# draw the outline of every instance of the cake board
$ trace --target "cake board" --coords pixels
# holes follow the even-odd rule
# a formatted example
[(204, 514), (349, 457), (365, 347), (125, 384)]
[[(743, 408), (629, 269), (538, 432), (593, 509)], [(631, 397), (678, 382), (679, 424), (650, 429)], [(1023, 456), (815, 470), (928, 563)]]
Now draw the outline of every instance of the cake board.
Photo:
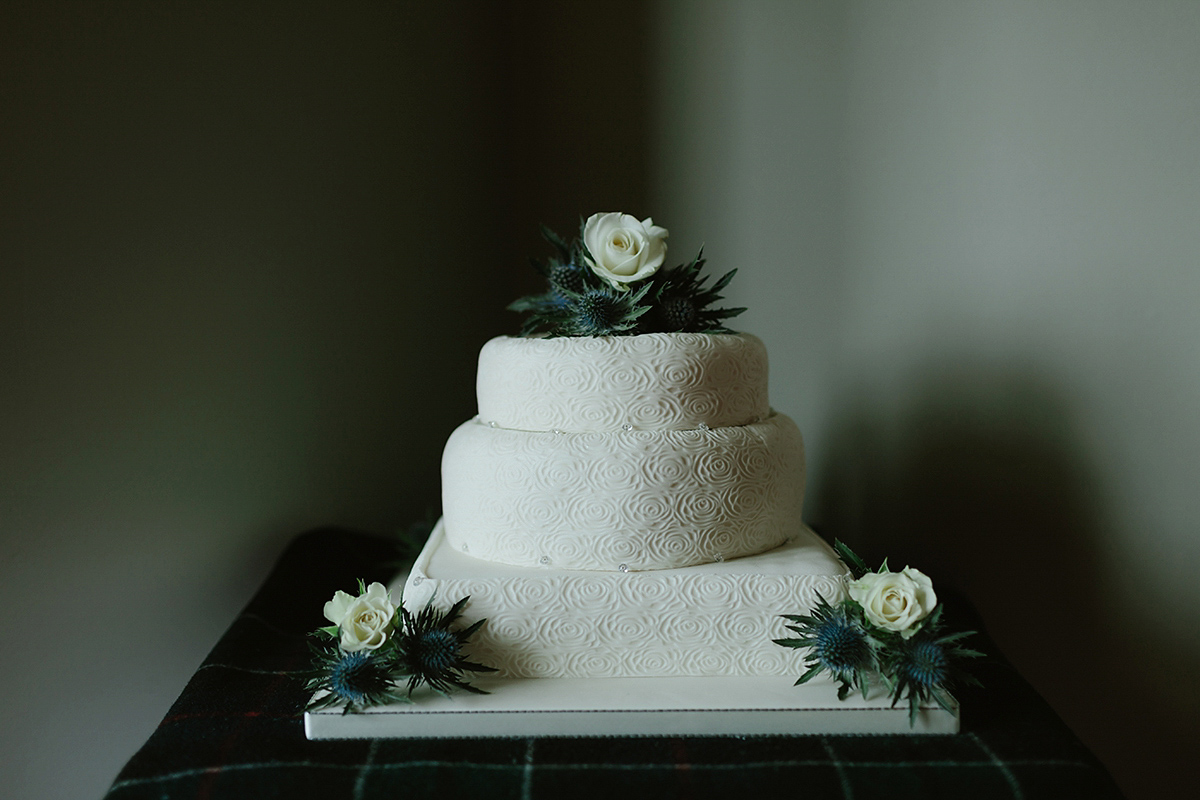
[(376, 707), (357, 714), (343, 714), (339, 708), (305, 713), (305, 733), (309, 739), (501, 737), (583, 737), (892, 734), (953, 734), (959, 731), (959, 718), (935, 706), (922, 708), (910, 728), (907, 702), (893, 707), (885, 692), (876, 688), (866, 700), (857, 694), (839, 702), (835, 681), (819, 679), (797, 687), (787, 676), (771, 677), (737, 677), (607, 678), (480, 678), (472, 683), (492, 694), (480, 695), (461, 693), (447, 698), (430, 692), (414, 694), (414, 703)]

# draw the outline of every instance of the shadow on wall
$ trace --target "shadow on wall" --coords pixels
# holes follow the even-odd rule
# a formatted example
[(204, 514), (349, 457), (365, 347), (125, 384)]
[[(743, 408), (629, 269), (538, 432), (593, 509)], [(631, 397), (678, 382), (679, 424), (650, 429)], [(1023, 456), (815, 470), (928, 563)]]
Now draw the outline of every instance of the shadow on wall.
[(912, 393), (884, 398), (860, 390), (845, 402), (829, 436), (829, 461), (813, 470), (821, 479), (812, 496), (813, 520), (825, 535), (843, 539), (874, 565), (886, 556), (894, 568), (910, 564), (970, 596), (1000, 648), (1108, 766), (1130, 796), (1160, 796), (1185, 786), (1181, 771), (1195, 727), (1188, 705), (1166, 691), (1200, 672), (1195, 654), (1121, 613), (1120, 600), (1112, 591), (1119, 566), (1106, 557), (1101, 542), (1112, 511), (1079, 432), (1080, 421), (1067, 397), (1048, 376), (1017, 364), (1002, 368), (945, 363), (923, 370)]

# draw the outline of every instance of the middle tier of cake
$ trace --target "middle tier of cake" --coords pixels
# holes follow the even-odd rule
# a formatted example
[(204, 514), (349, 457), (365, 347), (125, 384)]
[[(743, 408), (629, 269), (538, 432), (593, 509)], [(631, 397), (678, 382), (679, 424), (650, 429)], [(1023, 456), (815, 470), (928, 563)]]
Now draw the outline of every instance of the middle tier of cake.
[(800, 534), (805, 475), (803, 442), (799, 429), (786, 415), (776, 414), (747, 425), (687, 430), (628, 430), (578, 433), (511, 430), (474, 419), (457, 428), (446, 445), (442, 465), (445, 536), (449, 547), (479, 559), (518, 566), (621, 572), (678, 568), (733, 559), (767, 551)]

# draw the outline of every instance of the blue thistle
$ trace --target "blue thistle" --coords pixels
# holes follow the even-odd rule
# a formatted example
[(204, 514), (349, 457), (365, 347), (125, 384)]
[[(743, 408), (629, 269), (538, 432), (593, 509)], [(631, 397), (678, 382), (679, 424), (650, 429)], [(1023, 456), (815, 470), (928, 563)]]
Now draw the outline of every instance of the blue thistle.
[(815, 648), (817, 659), (828, 670), (839, 677), (859, 668), (870, 661), (870, 649), (863, 629), (856, 625), (834, 618), (818, 624), (815, 637)]
[(722, 299), (721, 293), (736, 273), (734, 269), (719, 278), (713, 286), (705, 287), (707, 278), (700, 275), (705, 263), (702, 251), (690, 263), (671, 270), (657, 272), (652, 279), (655, 289), (650, 301), (655, 310), (647, 325), (650, 329), (666, 332), (682, 331), (686, 332), (727, 333), (732, 332), (722, 324), (724, 320), (734, 317), (744, 312), (745, 308), (710, 308), (712, 304)]
[(457, 636), (448, 630), (441, 628), (435, 628), (421, 633), (416, 637), (414, 657), (422, 666), (424, 670), (433, 673), (443, 672), (453, 667), (458, 657), (458, 651), (460, 644)]
[(897, 676), (900, 680), (926, 690), (930, 690), (942, 684), (947, 678), (948, 658), (938, 642), (931, 640), (919, 640), (911, 643), (907, 650), (905, 659), (898, 664)]
[(591, 287), (580, 293), (562, 290), (566, 301), (558, 326), (554, 333), (571, 336), (603, 336), (636, 333), (638, 321), (650, 308), (642, 303), (651, 288), (651, 284), (647, 283), (637, 290), (619, 290), (607, 285)]
[(611, 294), (602, 290), (591, 290), (580, 295), (575, 303), (575, 315), (577, 328), (590, 335), (600, 335), (613, 329), (614, 325), (619, 324), (621, 315), (618, 304), (619, 299)]
[(315, 656), (315, 667), (309, 674), (307, 688), (311, 691), (325, 690), (326, 694), (312, 701), (306, 710), (313, 710), (342, 704), (346, 713), (405, 699), (397, 688), (397, 683), (406, 676), (399, 664), (392, 658), (390, 651), (375, 651), (365, 650), (346, 652), (334, 643), (318, 646), (310, 644)]
[(919, 633), (908, 640), (898, 637), (891, 638), (881, 663), (882, 676), (890, 685), (893, 706), (903, 699), (908, 700), (910, 724), (914, 724), (921, 705), (933, 700), (940, 708), (955, 714), (955, 700), (948, 689), (955, 683), (978, 685), (978, 681), (957, 669), (953, 662), (958, 658), (982, 656), (980, 652), (959, 645), (958, 641), (975, 633), (970, 631), (940, 636), (942, 606), (938, 606), (926, 621)]
[(574, 335), (595, 336), (609, 335), (629, 330), (634, 327), (634, 321), (645, 309), (636, 307), (636, 299), (627, 296), (629, 292), (620, 292), (606, 288), (587, 290), (581, 294), (569, 296), (569, 304)]
[(390, 686), (389, 673), (387, 666), (367, 652), (358, 651), (344, 654), (331, 669), (329, 677), (329, 690), (343, 702), (355, 704), (361, 704), (365, 698), (371, 694), (387, 690)]
[(551, 292), (557, 292), (561, 298), (563, 290), (578, 293), (585, 291), (585, 280), (583, 270), (580, 266), (572, 263), (554, 263), (549, 268), (547, 277), (551, 285)]
[(696, 303), (692, 298), (685, 296), (676, 296), (663, 299), (660, 306), (660, 313), (664, 321), (666, 330), (673, 331), (687, 331), (695, 325), (698, 311)]
[(466, 682), (464, 673), (495, 672), (494, 668), (467, 660), (462, 649), (469, 639), (486, 621), (482, 619), (461, 630), (452, 629), (470, 598), (465, 596), (443, 614), (430, 603), (414, 615), (401, 606), (402, 624), (393, 636), (396, 646), (397, 657), (407, 673), (407, 691), (409, 696), (422, 684), (427, 685), (440, 694), (447, 694), (455, 687), (479, 694), (488, 693)]
[(865, 699), (868, 691), (869, 673), (877, 664), (871, 640), (853, 607), (846, 604), (831, 606), (818, 594), (818, 602), (810, 616), (782, 615), (786, 619), (796, 624), (785, 626), (799, 637), (772, 640), (778, 645), (793, 648), (812, 648), (805, 661), (808, 670), (796, 681), (796, 686), (805, 683), (823, 672), (828, 672), (840, 683), (838, 697), (843, 700), (854, 689), (858, 689)]

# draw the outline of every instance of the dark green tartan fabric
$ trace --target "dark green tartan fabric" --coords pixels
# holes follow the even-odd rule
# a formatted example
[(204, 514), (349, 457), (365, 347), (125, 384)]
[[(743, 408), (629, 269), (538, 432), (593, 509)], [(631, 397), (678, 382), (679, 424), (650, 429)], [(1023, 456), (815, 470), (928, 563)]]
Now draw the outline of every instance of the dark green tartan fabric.
[[(969, 664), (987, 688), (958, 691), (963, 708), (962, 733), (952, 736), (859, 736), (580, 738), (307, 741), (303, 733), (302, 708), (308, 698), (298, 674), (309, 662), (305, 634), (324, 623), (320, 610), (336, 589), (353, 590), (357, 579), (388, 581), (399, 557), (391, 541), (333, 529), (303, 534), (290, 545), (260, 591), (213, 649), (150, 739), (122, 770), (106, 796), (111, 800), (206, 798), (537, 798), (727, 798), (739, 792), (749, 797), (828, 798), (899, 800), (903, 798), (1111, 798), (1120, 796), (1108, 773), (982, 634), (972, 641), (990, 657)], [(951, 627), (979, 627), (962, 601), (946, 603)]]

